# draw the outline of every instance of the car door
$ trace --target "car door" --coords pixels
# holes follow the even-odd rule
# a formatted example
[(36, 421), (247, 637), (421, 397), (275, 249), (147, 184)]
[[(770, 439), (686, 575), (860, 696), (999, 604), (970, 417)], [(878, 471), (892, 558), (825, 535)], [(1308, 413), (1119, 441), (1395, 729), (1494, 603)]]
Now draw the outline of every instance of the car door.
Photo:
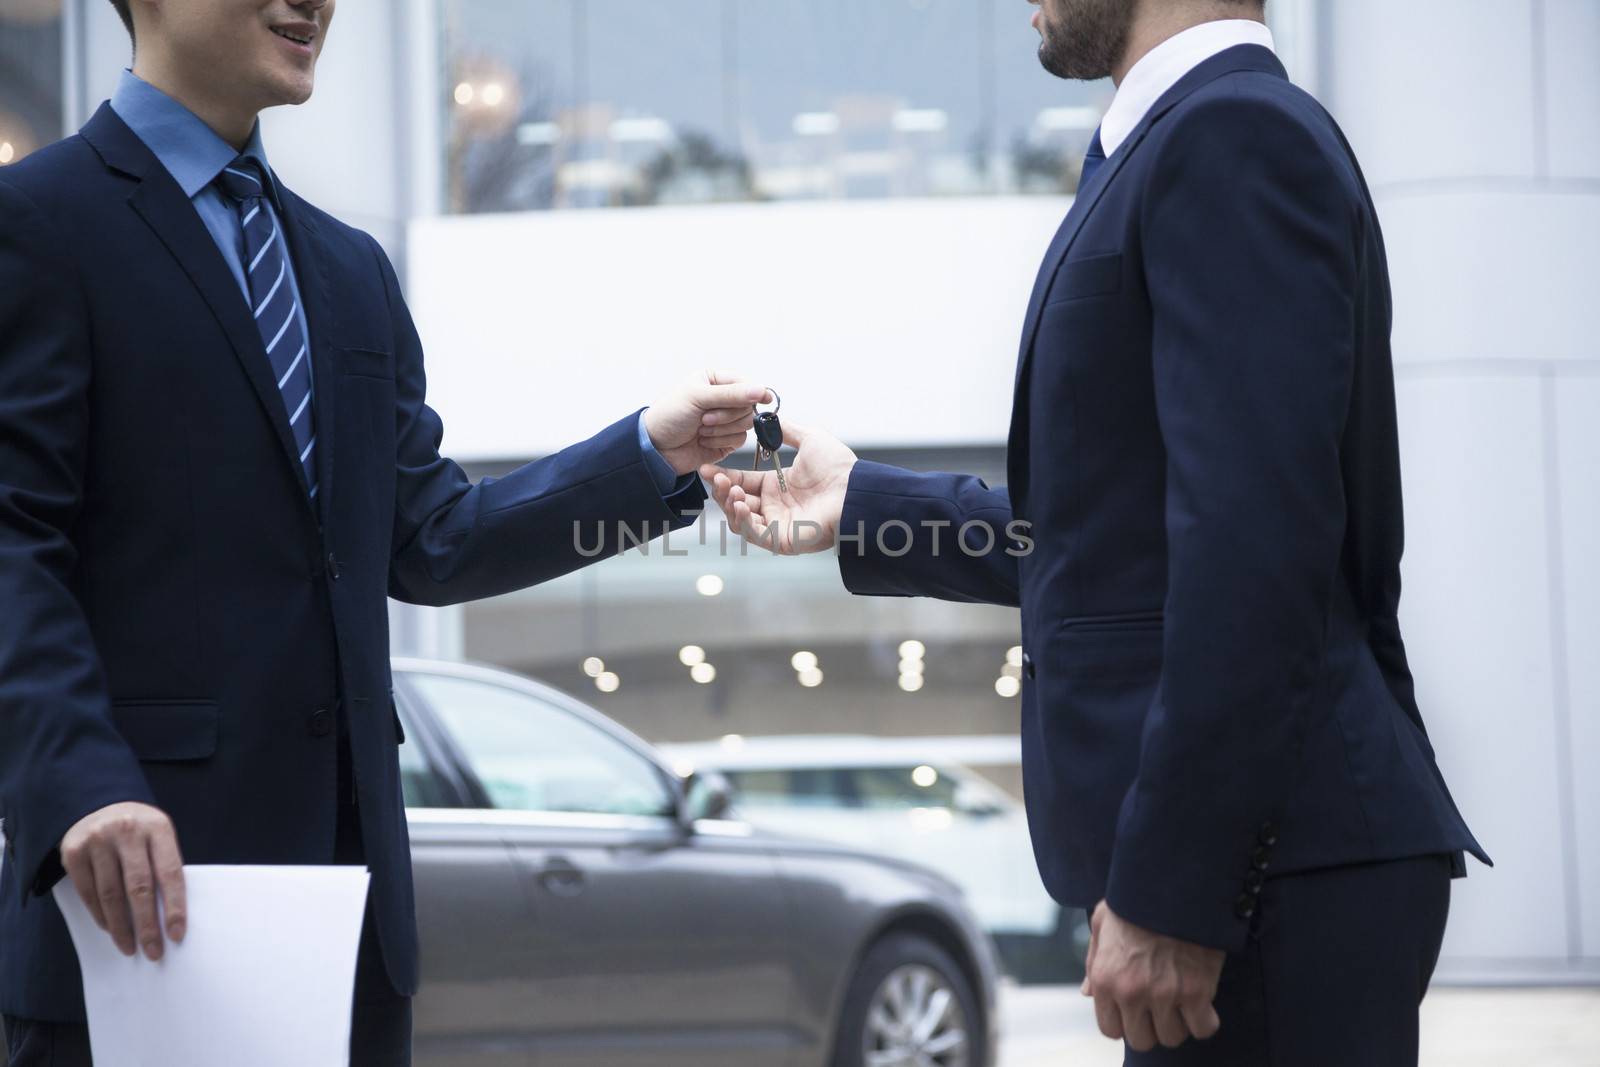
[(678, 791), (668, 773), (639, 745), (599, 717), (530, 691), (482, 677), (416, 672), (408, 680), (426, 700), (480, 791), (521, 869), (532, 937), (521, 943), (518, 981), (538, 1066), (775, 1067), (787, 1064), (800, 1036), (789, 1020), (793, 986), (782, 884), (774, 860), (739, 823), (709, 822), (687, 829), (677, 820)]
[(470, 796), (440, 749), (435, 730), (409, 706), (402, 691), (397, 706), (406, 738), (398, 753), (410, 834), (422, 983), (414, 1004), (414, 1061), (418, 1067), (531, 1067), (531, 1035), (517, 1033), (525, 1023), (522, 999), (508, 993), (505, 980), (517, 974), (530, 947), (525, 900), (516, 859), (496, 826), (465, 805)]

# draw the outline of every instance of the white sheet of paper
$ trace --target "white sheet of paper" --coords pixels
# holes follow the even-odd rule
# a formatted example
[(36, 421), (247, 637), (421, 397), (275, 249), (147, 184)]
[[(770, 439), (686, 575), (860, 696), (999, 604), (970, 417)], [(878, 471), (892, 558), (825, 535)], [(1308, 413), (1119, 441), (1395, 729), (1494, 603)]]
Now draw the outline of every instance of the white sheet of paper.
[(183, 943), (166, 942), (162, 960), (122, 956), (109, 935), (97, 926), (68, 878), (52, 890), (71, 934), (82, 969), (92, 1052), (96, 1067), (170, 1067), (181, 1064), (226, 1064), (231, 1067), (346, 1067), (355, 966), (370, 874), (360, 866), (265, 866), (197, 865), (184, 867), (189, 919)]

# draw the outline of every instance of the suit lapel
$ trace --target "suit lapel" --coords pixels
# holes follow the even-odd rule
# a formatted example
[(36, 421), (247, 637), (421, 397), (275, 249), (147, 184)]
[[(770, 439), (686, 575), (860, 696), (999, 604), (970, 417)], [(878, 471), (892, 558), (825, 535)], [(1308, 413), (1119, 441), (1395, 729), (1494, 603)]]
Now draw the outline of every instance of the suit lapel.
[(1255, 45), (1240, 45), (1225, 50), (1197, 65), (1161, 96), (1118, 149), (1104, 163), (1087, 187), (1082, 188), (1047, 250), (1035, 282), (1023, 328), (1014, 384), (1013, 411), (1007, 448), (1008, 482), (1016, 515), (1025, 515), (1028, 473), (1029, 414), (1028, 401), (1029, 369), (1045, 298), (1055, 276), (1092, 211), (1155, 123), (1167, 112), (1200, 87), (1226, 74), (1249, 70), (1287, 78), (1286, 70), (1271, 50)]
[(128, 201), (177, 261), (218, 321), (279, 442), (281, 455), (302, 487), (305, 478), (283, 400), (248, 303), (193, 204), (163, 166), (108, 105), (103, 105), (81, 132), (108, 165), (141, 181)]
[(306, 313), (313, 373), (313, 412), (317, 442), (315, 452), (318, 471), (319, 490), (316, 502), (321, 522), (326, 527), (331, 518), (338, 439), (336, 435), (336, 391), (340, 383), (332, 357), (335, 316), (331, 299), (327, 265), (332, 255), (306, 204), (280, 185), (282, 208), (281, 217), (295, 269), (301, 300)]
[(1145, 134), (1147, 127), (1141, 126), (1101, 167), (1087, 187), (1081, 188), (1045, 254), (1031, 295), (1022, 335), (1015, 386), (1021, 387), (1041, 316), (1044, 299), (1061, 264), (1077, 237), (1085, 221)]

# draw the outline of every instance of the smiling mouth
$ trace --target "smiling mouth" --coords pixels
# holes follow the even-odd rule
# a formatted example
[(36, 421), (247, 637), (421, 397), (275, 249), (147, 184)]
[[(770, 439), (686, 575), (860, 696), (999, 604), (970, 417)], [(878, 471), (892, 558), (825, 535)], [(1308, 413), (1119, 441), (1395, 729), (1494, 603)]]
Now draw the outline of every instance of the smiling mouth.
[(285, 39), (301, 45), (311, 45), (313, 37), (296, 35), (287, 31), (276, 28), (272, 28), (272, 32)]

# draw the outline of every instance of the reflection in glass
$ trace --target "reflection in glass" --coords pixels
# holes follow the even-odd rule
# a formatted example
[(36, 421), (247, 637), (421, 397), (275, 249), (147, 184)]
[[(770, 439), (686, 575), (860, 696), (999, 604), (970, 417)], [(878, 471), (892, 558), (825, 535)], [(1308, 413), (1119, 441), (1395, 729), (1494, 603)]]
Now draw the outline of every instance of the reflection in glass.
[(447, 170), (451, 211), (470, 212), (747, 201), (1064, 193), (1075, 188), (1080, 159), (1111, 91), (1108, 84), (1063, 83), (1040, 70), (1028, 5), (1015, 0), (689, 0), (445, 0), (441, 7), (446, 54)]
[(558, 812), (625, 815), (669, 815), (674, 809), (674, 798), (656, 767), (634, 750), (580, 717), (516, 690), (480, 681), (418, 672), (409, 678), (433, 709), (496, 808)]
[(62, 136), (63, 95), (61, 0), (0, 0), (0, 166), (12, 163)]

